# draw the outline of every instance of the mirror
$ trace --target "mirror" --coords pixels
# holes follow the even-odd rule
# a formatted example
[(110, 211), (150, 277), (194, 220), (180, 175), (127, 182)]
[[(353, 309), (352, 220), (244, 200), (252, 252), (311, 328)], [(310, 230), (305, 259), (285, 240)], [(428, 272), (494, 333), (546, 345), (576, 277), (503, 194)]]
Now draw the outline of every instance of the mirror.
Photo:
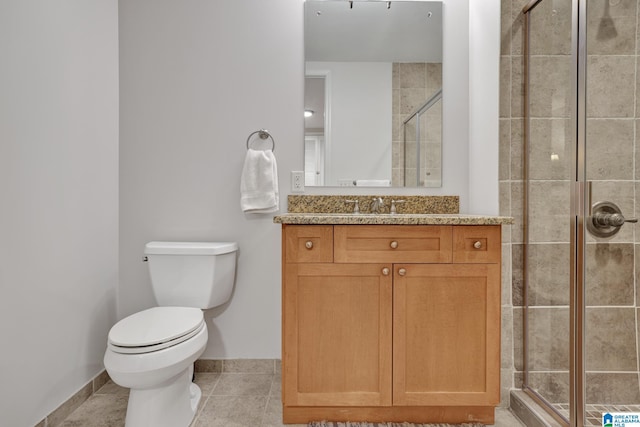
[(305, 186), (349, 186), (440, 187), (442, 183), (442, 3), (431, 1), (383, 1), (307, 0), (304, 5), (305, 21)]

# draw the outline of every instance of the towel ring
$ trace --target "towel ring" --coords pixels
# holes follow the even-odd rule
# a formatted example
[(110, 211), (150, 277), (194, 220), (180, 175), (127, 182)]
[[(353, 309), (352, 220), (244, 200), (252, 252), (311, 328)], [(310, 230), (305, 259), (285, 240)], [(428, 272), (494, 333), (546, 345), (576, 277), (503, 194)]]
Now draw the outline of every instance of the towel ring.
[(272, 144), (272, 151), (275, 151), (275, 141), (271, 134), (265, 129), (260, 129), (262, 130), (255, 131), (251, 133), (247, 139), (247, 143), (246, 144), (248, 150), (250, 147), (250, 140), (253, 135), (257, 134), (261, 138), (259, 139), (265, 140), (270, 137)]

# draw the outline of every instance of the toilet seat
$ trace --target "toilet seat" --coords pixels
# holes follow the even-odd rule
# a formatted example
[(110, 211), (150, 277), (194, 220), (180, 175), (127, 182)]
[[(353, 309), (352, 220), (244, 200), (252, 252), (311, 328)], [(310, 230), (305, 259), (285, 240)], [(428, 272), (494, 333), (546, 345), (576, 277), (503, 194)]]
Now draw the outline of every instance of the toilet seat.
[(139, 354), (148, 353), (164, 349), (181, 343), (198, 334), (206, 326), (201, 309), (188, 307), (155, 307), (134, 314), (121, 320), (111, 328), (108, 338), (108, 348), (116, 353), (131, 354)]

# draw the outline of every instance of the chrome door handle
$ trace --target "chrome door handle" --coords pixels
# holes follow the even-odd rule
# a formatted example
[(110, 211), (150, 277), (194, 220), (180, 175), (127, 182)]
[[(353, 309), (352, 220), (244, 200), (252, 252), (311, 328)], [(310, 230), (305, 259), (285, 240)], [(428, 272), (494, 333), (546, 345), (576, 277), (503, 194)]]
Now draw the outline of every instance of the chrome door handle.
[(620, 209), (616, 204), (606, 201), (599, 201), (592, 205), (591, 214), (587, 221), (587, 227), (593, 236), (603, 238), (610, 237), (618, 233), (622, 225), (627, 222), (632, 223), (638, 223), (638, 218), (625, 218)]

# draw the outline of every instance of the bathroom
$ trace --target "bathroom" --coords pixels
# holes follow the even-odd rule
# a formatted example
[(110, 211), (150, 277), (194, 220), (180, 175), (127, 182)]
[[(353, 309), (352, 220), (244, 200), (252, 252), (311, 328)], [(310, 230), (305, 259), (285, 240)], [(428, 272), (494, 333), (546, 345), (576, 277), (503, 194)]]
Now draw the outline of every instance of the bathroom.
[[(280, 230), (270, 215), (246, 216), (239, 208), (239, 181), (247, 135), (260, 128), (268, 128), (275, 138), (282, 200), (290, 193), (290, 171), (300, 170), (304, 74), (302, 0), (206, 2), (104, 1), (70, 1), (54, 4), (45, 1), (3, 2), (0, 6), (0, 51), (3, 57), (0, 85), (0, 192), (4, 202), (1, 210), (0, 315), (2, 334), (15, 350), (4, 347), (0, 362), (0, 424), (20, 427), (36, 425), (105, 369), (102, 364), (108, 329), (119, 319), (155, 304), (141, 250), (149, 240), (234, 240), (240, 246), (236, 284), (231, 304), (212, 310), (208, 319), (209, 344), (202, 358), (279, 360), (281, 352), (280, 323)], [(511, 305), (511, 242), (522, 243), (520, 203), (522, 175), (517, 168), (520, 157), (519, 98), (510, 81), (517, 81), (522, 39), (521, 1), (477, 2), (446, 0), (444, 76), (444, 131), (448, 142), (444, 154), (444, 187), (419, 194), (459, 194), (462, 212), (513, 215), (517, 224), (504, 232), (503, 264), (503, 389), (518, 385), (521, 378), (519, 320), (523, 309)], [(385, 189), (384, 194), (416, 194), (416, 189)], [(354, 194), (354, 190), (332, 189), (330, 194)], [(502, 406), (508, 406), (509, 394), (503, 393)], [(306, 193), (319, 194), (321, 190), (307, 189)]]

